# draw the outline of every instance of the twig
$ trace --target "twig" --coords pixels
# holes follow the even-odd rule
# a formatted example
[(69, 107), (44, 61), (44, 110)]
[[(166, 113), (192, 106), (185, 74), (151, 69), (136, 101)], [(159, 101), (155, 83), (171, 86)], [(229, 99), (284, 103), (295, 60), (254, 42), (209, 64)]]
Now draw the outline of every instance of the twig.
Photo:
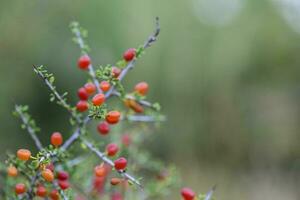
[(55, 95), (55, 96), (64, 108), (66, 108), (74, 119), (79, 123), (81, 122), (80, 118), (76, 115), (75, 111), (71, 108), (64, 98), (57, 92), (55, 88), (44, 75), (36, 66), (32, 66), (34, 67), (34, 71), (40, 76), (48, 88), (49, 88), (53, 95)]
[[(92, 64), (90, 64), (88, 68), (90, 76), (92, 77), (93, 81), (93, 82), (95, 85), (97, 89), (98, 93), (102, 93), (102, 91), (101, 91), (98, 79), (97, 80), (96, 75)], [(79, 29), (75, 29), (75, 35), (77, 39), (80, 49), (83, 50), (85, 46), (84, 41), (82, 37), (81, 33)], [(86, 53), (85, 51), (85, 55), (89, 55)]]
[[(160, 28), (159, 19), (160, 18), (156, 17), (156, 27), (154, 32), (146, 41), (143, 46), (143, 49), (145, 49), (149, 47), (156, 41), (158, 36), (160, 32)], [(136, 62), (137, 58), (134, 58), (134, 59), (127, 64), (127, 65), (122, 71), (118, 78), (120, 82), (121, 81), (122, 81), (126, 75), (134, 66)], [(115, 88), (116, 87), (112, 86), (109, 91), (105, 94), (105, 97), (108, 98), (110, 97)]]
[(211, 200), (213, 194), (216, 188), (216, 185), (214, 185), (211, 190), (207, 193), (205, 199), (203, 200)]
[(18, 107), (16, 104), (15, 109), (19, 116), (21, 120), (25, 126), (29, 134), (33, 140), (36, 146), (40, 151), (43, 147), (40, 141), (36, 135), (36, 131), (33, 129), (29, 123), (28, 119), (26, 118), (19, 105)]
[[(101, 159), (106, 163), (113, 167), (114, 167), (114, 162), (107, 157), (106, 156), (105, 154), (100, 151), (91, 143), (84, 139), (82, 139), (82, 142), (93, 152)], [(127, 173), (124, 171), (118, 171), (121, 175), (122, 176), (138, 186), (139, 186), (140, 189), (143, 189), (143, 187), (139, 181), (132, 176)]]
[(127, 115), (129, 116), (125, 116), (124, 119), (126, 120), (138, 122), (157, 122), (164, 121), (166, 120), (165, 116), (157, 116), (159, 117), (144, 115)]

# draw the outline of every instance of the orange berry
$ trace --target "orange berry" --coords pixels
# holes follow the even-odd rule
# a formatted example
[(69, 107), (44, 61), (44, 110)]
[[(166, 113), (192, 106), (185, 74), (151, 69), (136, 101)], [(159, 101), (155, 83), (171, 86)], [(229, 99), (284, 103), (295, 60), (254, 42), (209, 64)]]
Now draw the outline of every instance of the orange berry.
[(63, 138), (61, 134), (62, 133), (56, 132), (54, 132), (51, 136), (51, 144), (56, 147), (60, 146), (63, 142)]
[(88, 94), (90, 95), (96, 92), (96, 86), (92, 83), (86, 83), (84, 86), (85, 89)]
[(103, 104), (105, 100), (105, 95), (101, 93), (102, 94), (98, 94), (96, 95), (92, 98), (92, 102), (94, 106), (99, 106)]
[(25, 149), (19, 149), (17, 152), (17, 156), (20, 160), (25, 161), (29, 160), (31, 156), (31, 152), (29, 150)]
[(100, 84), (100, 89), (104, 92), (108, 91), (110, 88), (110, 83), (106, 81), (102, 81)]
[(12, 177), (16, 177), (18, 175), (18, 171), (16, 167), (12, 166), (9, 166), (7, 169), (7, 174)]
[(126, 99), (125, 101), (125, 105), (132, 109), (133, 110), (137, 113), (143, 113), (144, 111), (144, 110), (143, 106), (142, 106), (134, 100), (132, 99)]
[(26, 188), (25, 184), (21, 183), (17, 183), (19, 184), (16, 184), (15, 188), (15, 192), (17, 195), (22, 194), (26, 192)]
[(52, 171), (48, 169), (46, 169), (42, 171), (42, 176), (46, 181), (51, 182), (54, 180), (54, 175)]
[(50, 196), (51, 200), (59, 200), (59, 194), (57, 190), (52, 190), (49, 196)]
[(141, 95), (146, 95), (146, 94), (148, 91), (149, 86), (148, 85), (146, 82), (141, 82), (137, 84), (136, 83), (134, 90)]
[(106, 116), (106, 121), (110, 124), (114, 124), (119, 123), (117, 122), (121, 119), (120, 118), (121, 115), (119, 111), (110, 111)]
[(104, 177), (106, 174), (106, 170), (104, 166), (103, 165), (99, 165), (94, 168), (94, 172), (97, 177)]
[(121, 179), (117, 178), (112, 178), (110, 183), (112, 184), (110, 185), (118, 185), (121, 181)]

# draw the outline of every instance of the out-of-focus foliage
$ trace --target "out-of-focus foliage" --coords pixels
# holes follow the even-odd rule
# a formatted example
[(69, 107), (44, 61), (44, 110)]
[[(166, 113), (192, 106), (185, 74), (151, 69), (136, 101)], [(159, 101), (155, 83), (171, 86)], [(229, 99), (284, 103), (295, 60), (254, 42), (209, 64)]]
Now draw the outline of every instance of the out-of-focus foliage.
[(44, 64), (56, 74), (56, 83), (62, 91), (69, 91), (71, 97), (76, 95), (76, 89), (84, 83), (85, 78), (79, 70), (75, 70), (78, 52), (72, 42), (68, 24), (75, 19), (90, 31), (88, 41), (92, 50), (91, 56), (95, 63), (107, 64), (116, 62), (127, 47), (139, 45), (152, 29), (154, 18), (160, 16), (162, 31), (159, 43), (152, 47), (126, 79), (127, 85), (132, 86), (141, 79), (146, 80), (151, 86), (150, 98), (157, 100), (163, 105), (162, 111), (169, 118), (147, 144), (156, 155), (176, 164), (183, 175), (183, 181), (197, 192), (205, 192), (214, 184), (218, 184), (216, 193), (217, 199), (299, 199), (300, 194), (298, 190), (300, 174), (299, 122), (300, 117), (299, 102), (300, 65), (299, 4), (297, 0), (199, 0), (145, 1), (131, 0), (125, 1), (75, 0), (69, 1), (48, 0), (18, 1), (0, 1), (0, 57), (1, 61), (0, 88), (1, 160), (5, 158), (5, 151), (9, 150), (13, 152), (20, 147), (32, 147), (33, 143), (20, 129), (11, 114), (15, 103), (29, 104), (34, 118), (41, 128), (42, 142), (46, 144), (51, 133), (58, 130), (62, 132), (70, 129), (64, 123), (68, 118), (67, 114), (54, 104), (48, 104), (48, 93), (32, 71), (32, 65)]

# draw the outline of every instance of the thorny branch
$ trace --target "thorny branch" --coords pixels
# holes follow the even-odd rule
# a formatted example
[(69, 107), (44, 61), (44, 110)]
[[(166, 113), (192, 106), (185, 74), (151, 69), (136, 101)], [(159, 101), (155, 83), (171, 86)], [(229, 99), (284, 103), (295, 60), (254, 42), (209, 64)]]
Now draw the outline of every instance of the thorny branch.
[(40, 151), (43, 147), (40, 141), (36, 135), (36, 132), (32, 126), (30, 125), (29, 120), (24, 114), (23, 111), (22, 111), (20, 106), (16, 105), (15, 108), (15, 110), (20, 118), (22, 122), (25, 126), (29, 134), (33, 140), (36, 146)]

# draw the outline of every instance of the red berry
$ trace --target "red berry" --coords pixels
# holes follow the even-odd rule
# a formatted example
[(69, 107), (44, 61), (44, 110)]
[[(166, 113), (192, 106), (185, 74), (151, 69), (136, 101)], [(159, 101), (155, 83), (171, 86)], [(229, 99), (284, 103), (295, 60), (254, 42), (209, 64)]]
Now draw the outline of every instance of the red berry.
[(96, 166), (94, 169), (94, 173), (96, 177), (103, 177), (107, 175), (107, 171), (105, 166), (103, 164)]
[(109, 124), (108, 123), (104, 121), (104, 122), (99, 123), (97, 127), (99, 133), (103, 135), (105, 135), (109, 133), (110, 129)]
[(121, 193), (116, 192), (111, 195), (111, 200), (123, 200), (123, 198), (121, 194)]
[(121, 73), (121, 69), (117, 67), (112, 67), (112, 74), (114, 78), (118, 78)]
[(131, 142), (131, 138), (129, 134), (124, 134), (122, 137), (122, 144), (127, 147), (129, 146)]
[(90, 57), (88, 55), (85, 55), (81, 56), (78, 60), (78, 67), (83, 70), (87, 70), (91, 62)]
[(132, 60), (135, 56), (136, 54), (136, 50), (133, 48), (129, 48), (131, 49), (126, 50), (123, 55), (124, 60), (126, 60), (128, 62)]
[(21, 183), (17, 183), (19, 184), (16, 184), (15, 188), (15, 192), (17, 195), (22, 194), (26, 192), (26, 188), (25, 184)]
[(52, 170), (50, 171), (54, 172), (55, 167), (53, 163), (51, 163), (47, 165), (46, 168), (47, 169)]
[(51, 144), (56, 147), (60, 146), (63, 142), (63, 138), (61, 134), (62, 133), (56, 132), (54, 132), (51, 136)]
[(96, 86), (92, 83), (86, 83), (84, 86), (85, 89), (88, 94), (90, 95), (96, 92)]
[(70, 185), (68, 181), (60, 181), (62, 180), (58, 181), (58, 184), (62, 190), (64, 190), (68, 189)]
[(36, 191), (36, 195), (40, 197), (45, 197), (47, 195), (47, 191), (45, 187), (43, 186), (38, 186)]
[(98, 94), (93, 97), (92, 102), (94, 105), (95, 106), (99, 106), (103, 104), (105, 100), (105, 95), (101, 93), (102, 94)]
[(80, 87), (82, 88), (79, 88), (77, 94), (80, 100), (88, 100), (89, 95), (87, 91), (84, 87)]
[(112, 156), (116, 155), (117, 151), (118, 153), (119, 148), (117, 144), (111, 143), (106, 146), (106, 151), (108, 156)]
[(106, 81), (102, 81), (100, 84), (100, 89), (104, 92), (108, 91), (110, 88), (110, 83)]
[(148, 91), (149, 86), (148, 85), (146, 82), (141, 82), (137, 84), (136, 85), (134, 89), (135, 91), (141, 95), (146, 95), (146, 94)]
[(126, 168), (127, 164), (127, 160), (123, 157), (119, 158), (118, 159), (114, 161), (114, 166), (116, 170), (124, 170)]
[(57, 179), (61, 180), (62, 181), (67, 180), (69, 178), (69, 174), (67, 172), (63, 171), (59, 171), (57, 174)]
[(59, 200), (59, 194), (57, 190), (52, 190), (50, 194), (50, 196), (51, 200)]
[(114, 185), (114, 186), (119, 184), (122, 180), (118, 178), (112, 178), (110, 183), (112, 184), (110, 185)]
[(80, 112), (84, 112), (88, 109), (89, 105), (87, 101), (82, 101), (82, 100), (78, 102), (76, 106), (77, 110)]
[(118, 123), (121, 115), (119, 111), (110, 111), (106, 116), (106, 121), (110, 124), (114, 124)]
[(182, 188), (181, 191), (181, 195), (184, 199), (185, 200), (194, 200), (196, 195), (195, 194), (193, 190), (189, 188)]

